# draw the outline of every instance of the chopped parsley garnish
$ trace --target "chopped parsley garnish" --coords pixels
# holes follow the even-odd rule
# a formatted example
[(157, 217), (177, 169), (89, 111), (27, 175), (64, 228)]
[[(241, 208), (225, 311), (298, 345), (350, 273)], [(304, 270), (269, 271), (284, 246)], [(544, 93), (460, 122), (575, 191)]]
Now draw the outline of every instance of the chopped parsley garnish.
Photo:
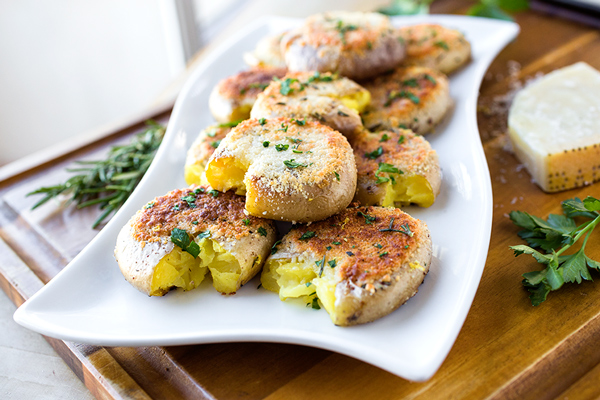
[(180, 206), (179, 204), (175, 204), (172, 208), (172, 210), (176, 211), (180, 211)]
[(375, 247), (379, 249), (381, 249), (383, 246), (381, 244), (377, 243), (375, 243), (374, 246)]
[(188, 206), (192, 208), (195, 208), (196, 206), (195, 201), (196, 203), (196, 197), (194, 194), (190, 194), (180, 199), (186, 202), (187, 202)]
[(190, 254), (195, 258), (200, 254), (200, 248), (196, 242), (191, 239), (189, 234), (185, 230), (177, 228), (174, 228), (172, 232), (170, 238), (173, 243), (178, 246), (184, 251), (188, 252)]
[(336, 259), (334, 259), (327, 262), (327, 263), (331, 268), (335, 268), (337, 264), (337, 263)]
[(290, 159), (292, 160), (287, 160), (283, 161), (284, 165), (289, 168), (293, 169), (301, 167), (308, 167), (308, 164), (303, 163), (299, 163), (295, 162), (295, 159)]
[(346, 32), (357, 30), (358, 28), (356, 25), (348, 24), (345, 25), (342, 20), (338, 20), (335, 29), (340, 33), (341, 41), (345, 46), (346, 42), (345, 36)]
[(368, 226), (369, 225), (376, 221), (377, 218), (374, 216), (369, 215), (360, 211), (356, 213), (358, 216), (362, 216), (365, 218), (365, 222)]
[(379, 256), (380, 258), (388, 254), (388, 252), (386, 251), (379, 254)]
[(408, 127), (404, 124), (400, 124), (399, 123), (398, 128), (403, 129), (408, 129)]
[(436, 80), (430, 75), (429, 74), (425, 74), (424, 77), (426, 79), (431, 82), (431, 83), (435, 85), (436, 84), (437, 84)]
[(388, 135), (384, 133), (381, 138), (379, 142), (387, 142), (385, 141), (389, 140), (389, 136)]
[(350, 251), (348, 251), (345, 253), (349, 256), (354, 256), (354, 253)]
[(212, 130), (212, 131), (206, 133), (207, 136), (211, 137), (211, 138), (216, 136), (216, 131)]
[(250, 219), (248, 218), (244, 218), (246, 219), (243, 219), (244, 224), (247, 226), (250, 224)]
[(194, 225), (198, 225), (198, 221), (192, 221), (193, 226)]
[(447, 51), (449, 50), (449, 48), (446, 42), (442, 41), (437, 41), (439, 42), (435, 42), (434, 45), (443, 49)]
[(212, 189), (208, 191), (208, 195), (209, 194), (216, 198), (217, 197), (219, 196), (219, 192), (216, 190)]
[(405, 86), (414, 87), (418, 87), (418, 83), (416, 79), (414, 78), (413, 78), (403, 81), (402, 85)]
[[(281, 81), (280, 93), (286, 96), (294, 92), (294, 88), (290, 87), (293, 83), (298, 82), (298, 80), (294, 78), (286, 78), (285, 80)], [(303, 86), (302, 84), (300, 90), (303, 90)]]
[(414, 94), (410, 92), (402, 90), (403, 91), (397, 92), (399, 91), (392, 91), (388, 94), (388, 98), (386, 102), (384, 103), (384, 107), (388, 107), (392, 104), (393, 100), (400, 98), (406, 98), (410, 100), (415, 104), (419, 104), (420, 103), (420, 99)]
[(311, 305), (312, 309), (319, 310), (321, 308), (318, 303), (318, 298), (316, 297), (314, 298), (313, 299)]
[(211, 142), (211, 146), (214, 148), (217, 148), (221, 142), (221, 140), (219, 140)]
[(288, 144), (278, 144), (276, 145), (275, 146), (276, 150), (279, 152), (288, 150), (289, 146)]
[(197, 195), (201, 193), (205, 193), (206, 190), (203, 188), (201, 187), (196, 189), (195, 188), (194, 193)]
[(208, 238), (212, 235), (211, 234), (210, 230), (206, 230), (206, 231), (199, 233), (197, 236), (198, 239), (203, 239)]
[(308, 231), (301, 235), (302, 236), (298, 239), (303, 240), (308, 240), (316, 236), (316, 233), (313, 231)]
[(263, 147), (267, 148), (268, 146), (269, 148), (270, 142), (268, 141), (264, 141), (263, 143)]
[(307, 83), (318, 82), (330, 82), (338, 78), (337, 74), (328, 74), (323, 76), (319, 71), (317, 71), (308, 79)]
[(332, 246), (327, 246), (326, 249), (328, 251), (330, 251), (332, 248)]
[(332, 242), (332, 244), (337, 245), (341, 245), (341, 242), (337, 241), (333, 241), (335, 242)]
[(379, 184), (387, 182), (391, 180), (393, 184), (395, 184), (395, 180), (393, 176), (385, 177), (378, 175), (382, 172), (398, 174), (403, 174), (403, 171), (402, 171), (390, 164), (384, 163), (379, 163), (379, 165), (378, 169), (375, 174), (376, 180), (376, 184)]
[(340, 110), (338, 110), (337, 114), (340, 116), (344, 117), (348, 117), (349, 115)]
[(267, 230), (263, 227), (262, 226), (257, 229), (259, 230), (257, 230), (260, 235), (266, 237), (268, 233), (267, 234)]
[(251, 84), (244, 88), (240, 89), (240, 94), (245, 94), (248, 90), (256, 88), (263, 90), (270, 85), (267, 83), (251, 83)]
[(306, 120), (304, 119), (292, 119), (292, 122), (294, 122), (298, 125), (300, 126), (304, 126), (306, 124)]
[(340, 176), (338, 172), (334, 171), (334, 175), (335, 175), (337, 181), (340, 181)]
[(236, 121), (235, 121), (224, 123), (219, 124), (218, 127), (224, 128), (231, 127), (231, 128), (235, 127), (243, 121), (244, 120), (238, 120)]
[(284, 123), (282, 123), (281, 126), (281, 128), (277, 130), (279, 130), (285, 132), (289, 131), (288, 130), (288, 125)]
[(281, 240), (279, 240), (275, 242), (272, 247), (270, 253), (271, 255), (276, 253), (278, 250), (277, 246), (280, 244), (281, 244)]
[(373, 160), (377, 158), (383, 154), (383, 150), (381, 146), (379, 148), (369, 153), (365, 153), (365, 157), (366, 157)]
[(402, 135), (399, 137), (398, 144), (400, 144), (404, 143), (405, 139), (405, 137), (406, 136)]
[(293, 149), (292, 152), (298, 154), (303, 154), (303, 151), (298, 151), (300, 150)]
[(267, 120), (266, 118), (260, 118), (258, 121), (260, 125), (266, 125), (264, 124), (268, 121)]
[(286, 136), (286, 139), (290, 140), (292, 143), (297, 144), (302, 142), (302, 139), (300, 139), (289, 137)]
[(152, 203), (148, 203), (145, 207), (145, 209), (149, 209), (153, 207), (155, 204), (155, 202), (150, 202)]

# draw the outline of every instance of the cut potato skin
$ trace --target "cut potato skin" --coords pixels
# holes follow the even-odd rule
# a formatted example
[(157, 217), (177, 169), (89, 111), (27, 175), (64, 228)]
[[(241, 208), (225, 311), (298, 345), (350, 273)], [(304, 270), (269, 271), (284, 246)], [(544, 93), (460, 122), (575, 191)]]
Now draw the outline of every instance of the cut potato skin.
[(406, 43), (406, 49), (407, 55), (402, 64), (406, 66), (419, 66), (431, 68), (446, 74), (450, 74), (458, 69), (468, 62), (471, 56), (471, 45), (460, 31), (433, 24), (419, 24), (399, 28), (399, 33)]
[(392, 26), (388, 18), (378, 13), (346, 12), (328, 12), (308, 17), (302, 26), (291, 31), (282, 38), (281, 47), (289, 71), (306, 71), (335, 72), (352, 79), (366, 79), (396, 67), (405, 58), (405, 46), (398, 33)]
[(269, 85), (273, 78), (281, 78), (286, 74), (287, 69), (283, 67), (256, 67), (249, 70), (240, 72), (222, 80), (213, 88), (209, 98), (209, 108), (214, 118), (219, 122), (224, 123), (249, 119), (251, 109), (259, 94)]
[[(301, 297), (315, 291), (335, 325), (347, 326), (371, 322), (390, 313), (405, 302), (416, 293), (429, 269), (432, 255), (432, 246), (429, 231), (425, 223), (412, 217), (398, 209), (378, 207), (351, 207), (325, 220), (307, 225), (300, 226), (286, 234), (266, 263), (261, 278), (262, 285), (269, 290), (279, 292), (283, 289), (293, 294), (291, 287), (295, 285), (298, 289), (295, 295)], [(282, 277), (277, 271), (284, 271), (288, 262), (295, 263), (287, 277), (297, 276), (288, 287), (281, 287)], [(321, 272), (321, 263), (324, 259), (325, 264)]]
[(213, 188), (223, 191), (232, 190), (246, 195), (246, 209), (249, 214), (277, 220), (305, 222), (323, 219), (346, 208), (350, 204), (356, 188), (356, 166), (352, 150), (346, 138), (340, 133), (317, 122), (285, 118), (262, 119), (251, 119), (243, 122), (231, 131), (222, 141), (210, 160), (206, 170), (206, 178)]
[[(244, 214), (244, 199), (232, 193), (220, 193), (203, 186), (193, 186), (187, 189), (178, 189), (156, 198), (136, 213), (118, 235), (115, 256), (122, 272), (127, 281), (140, 291), (149, 295), (164, 295), (170, 287), (156, 287), (153, 283), (157, 266), (164, 259), (175, 251), (182, 252), (181, 248), (172, 242), (171, 235), (175, 228), (185, 230), (193, 239), (200, 235), (199, 243), (201, 250), (198, 258), (202, 259), (205, 252), (210, 252), (210, 262), (218, 260), (219, 253), (225, 255), (219, 259), (235, 260), (239, 275), (235, 282), (218, 283), (214, 272), (229, 272), (226, 265), (220, 265), (221, 270), (213, 272), (214, 286), (224, 294), (232, 294), (255, 275), (259, 271), (276, 239), (276, 229), (273, 222)], [(215, 266), (208, 264), (209, 269)]]
[[(397, 206), (404, 206), (412, 203), (424, 207), (431, 206), (440, 192), (441, 182), (441, 171), (437, 154), (423, 137), (409, 130), (395, 129), (373, 133), (365, 131), (351, 142), (355, 155), (358, 176), (355, 200), (364, 205)], [(393, 201), (389, 195), (390, 186), (394, 185), (394, 179), (400, 186), (413, 184), (412, 190), (408, 190), (402, 200)], [(403, 173), (394, 173), (378, 171), (383, 163), (391, 165)], [(381, 147), (381, 155), (377, 155)]]
[(233, 125), (227, 124), (220, 124), (210, 126), (200, 132), (187, 153), (184, 170), (186, 183), (189, 185), (195, 184), (200, 185), (208, 185), (205, 175), (205, 171), (208, 161), (221, 141), (233, 127)]
[(378, 77), (371, 81), (363, 83), (364, 87), (371, 92), (371, 103), (362, 115), (364, 124), (367, 129), (373, 131), (397, 128), (410, 129), (419, 134), (425, 134), (431, 131), (443, 118), (451, 105), (448, 79), (444, 74), (429, 68), (415, 66), (398, 68), (392, 72)]
[(332, 73), (322, 73), (313, 71), (288, 73), (280, 80), (274, 80), (259, 96), (251, 111), (251, 118), (267, 118), (282, 117), (306, 119), (320, 122), (342, 133), (348, 137), (352, 137), (354, 133), (362, 129), (362, 123), (359, 113), (363, 111), (370, 101), (370, 94), (366, 89), (351, 80)]

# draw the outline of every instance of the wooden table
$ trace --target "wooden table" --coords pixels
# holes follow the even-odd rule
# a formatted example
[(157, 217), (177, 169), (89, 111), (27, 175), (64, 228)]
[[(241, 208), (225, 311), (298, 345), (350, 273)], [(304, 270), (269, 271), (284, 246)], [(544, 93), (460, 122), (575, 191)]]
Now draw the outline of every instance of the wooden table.
[[(491, 66), (481, 88), (479, 126), (491, 174), (494, 196), (494, 213), (490, 250), (480, 285), (469, 314), (452, 350), (436, 375), (427, 382), (417, 383), (407, 381), (360, 361), (328, 351), (300, 346), (264, 343), (235, 343), (172, 347), (108, 348), (77, 344), (46, 338), (97, 398), (240, 399), (331, 399), (438, 399), (453, 398), (536, 399), (553, 398), (584, 399), (600, 397), (600, 288), (596, 282), (569, 285), (554, 293), (539, 308), (532, 307), (520, 282), (522, 273), (538, 268), (534, 260), (524, 257), (514, 258), (507, 246), (520, 243), (516, 228), (507, 217), (509, 210), (518, 209), (545, 216), (549, 213), (560, 213), (560, 201), (571, 197), (600, 196), (600, 184), (551, 195), (542, 193), (515, 158), (505, 150), (506, 101), (519, 83), (538, 74), (583, 60), (600, 70), (600, 33), (583, 25), (526, 11), (516, 17), (522, 28), (520, 36), (503, 51)], [(102, 138), (27, 169), (0, 169), (0, 286), (18, 306), (59, 272), (97, 232), (88, 228), (96, 213), (92, 210), (76, 212), (69, 208), (41, 214), (28, 211), (34, 199), (22, 197), (31, 189), (63, 180), (65, 167), (75, 160), (84, 157), (98, 158), (111, 144), (125, 140), (142, 128), (141, 121), (109, 132)], [(434, 3), (432, 13), (464, 13), (471, 3), (464, 0), (447, 0)], [(600, 259), (600, 238), (595, 236), (588, 245), (590, 256)], [(152, 116), (164, 123), (170, 115), (168, 110)], [(73, 232), (73, 226), (85, 228)]]

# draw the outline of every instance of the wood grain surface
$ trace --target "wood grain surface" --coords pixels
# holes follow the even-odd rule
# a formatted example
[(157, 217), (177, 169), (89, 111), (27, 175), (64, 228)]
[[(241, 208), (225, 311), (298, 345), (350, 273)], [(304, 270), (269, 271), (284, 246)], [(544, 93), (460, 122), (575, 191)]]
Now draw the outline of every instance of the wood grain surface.
[[(507, 217), (514, 208), (541, 216), (560, 212), (560, 201), (573, 197), (600, 196), (600, 183), (556, 194), (544, 194), (534, 183), (515, 157), (506, 150), (506, 111), (512, 95), (523, 83), (539, 74), (582, 60), (600, 70), (600, 32), (584, 25), (529, 11), (516, 16), (522, 30), (520, 36), (503, 51), (491, 66), (481, 86), (478, 121), (491, 176), (494, 196), (494, 211), (490, 249), (480, 285), (466, 321), (450, 353), (437, 373), (429, 381), (418, 383), (405, 380), (363, 362), (328, 351), (301, 346), (265, 343), (235, 343), (172, 347), (102, 348), (46, 338), (97, 398), (108, 399), (386, 399), (591, 399), (600, 397), (600, 290), (596, 281), (567, 285), (538, 307), (532, 307), (521, 284), (521, 274), (539, 268), (535, 260), (522, 256), (516, 259), (507, 246), (521, 243), (516, 228)], [(73, 160), (101, 155), (111, 145), (127, 139), (143, 127), (140, 122), (107, 134), (106, 138), (62, 155), (54, 160), (5, 177), (0, 184), (0, 286), (18, 306), (65, 266), (97, 232), (88, 228), (97, 213), (92, 210), (75, 212), (72, 207), (30, 212), (33, 199), (24, 197), (25, 193), (43, 184), (60, 181), (64, 175), (64, 168)], [(465, 0), (445, 0), (434, 3), (431, 11), (439, 13), (463, 13), (472, 3)], [(597, 234), (588, 244), (590, 256), (600, 259), (600, 238)], [(164, 123), (168, 114), (157, 115)], [(599, 273), (592, 273), (599, 282)]]

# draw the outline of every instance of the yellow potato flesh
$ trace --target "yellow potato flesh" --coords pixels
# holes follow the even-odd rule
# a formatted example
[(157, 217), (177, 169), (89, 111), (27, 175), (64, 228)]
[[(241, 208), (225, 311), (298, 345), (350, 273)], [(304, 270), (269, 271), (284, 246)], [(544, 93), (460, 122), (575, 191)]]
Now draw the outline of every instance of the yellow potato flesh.
[(222, 293), (228, 294), (236, 292), (241, 272), (241, 266), (236, 258), (211, 239), (203, 239), (198, 243), (201, 249), (199, 256), (195, 258), (177, 246), (168, 254), (162, 258), (155, 268), (152, 280), (150, 296), (161, 296), (167, 293), (172, 287), (180, 287), (187, 291), (196, 288), (202, 281), (208, 271), (212, 274), (214, 288)]
[(152, 279), (150, 296), (161, 296), (165, 294), (173, 287), (180, 287), (187, 291), (196, 288), (202, 281), (205, 275), (208, 271), (206, 267), (201, 265), (201, 260), (194, 257), (180, 248), (176, 246), (173, 251), (162, 258), (156, 266)]
[(185, 180), (188, 185), (197, 184), (199, 185), (208, 184), (205, 175), (205, 170), (204, 166), (197, 164), (191, 164), (185, 166), (184, 170), (184, 174)]
[(335, 306), (335, 289), (334, 270), (326, 263), (321, 277), (318, 277), (320, 267), (316, 265), (314, 261), (294, 261), (287, 259), (278, 259), (276, 260), (268, 260), (263, 269), (261, 280), (262, 286), (268, 290), (278, 293), (282, 301), (288, 298), (302, 298), (306, 303), (310, 303), (316, 291), (316, 296), (329, 314), (334, 320)]
[(231, 122), (245, 120), (249, 118), (250, 118), (250, 113), (252, 108), (252, 104), (243, 104), (233, 109), (232, 113), (229, 118), (229, 120), (224, 122)]
[(416, 175), (411, 176), (403, 176), (395, 177), (395, 183), (390, 182), (386, 183), (386, 191), (383, 199), (381, 205), (385, 207), (397, 207), (412, 204), (416, 204), (422, 207), (428, 207), (432, 205), (435, 199), (434, 193), (427, 179), (422, 176)]
[(362, 113), (370, 102), (371, 96), (368, 91), (360, 91), (353, 94), (342, 97), (338, 99), (347, 107), (351, 109), (355, 110), (359, 113)]
[(217, 291), (228, 294), (237, 292), (239, 284), (239, 280), (241, 273), (241, 268), (237, 259), (223, 248), (217, 242), (212, 241), (213, 257), (210, 263), (207, 264), (213, 279), (213, 285)]
[(207, 167), (205, 176), (210, 186), (217, 190), (224, 192), (233, 189), (237, 195), (246, 195), (246, 189), (244, 179), (245, 174), (247, 171), (248, 167), (239, 162), (237, 159), (224, 157), (218, 159), (214, 159), (210, 161)]

